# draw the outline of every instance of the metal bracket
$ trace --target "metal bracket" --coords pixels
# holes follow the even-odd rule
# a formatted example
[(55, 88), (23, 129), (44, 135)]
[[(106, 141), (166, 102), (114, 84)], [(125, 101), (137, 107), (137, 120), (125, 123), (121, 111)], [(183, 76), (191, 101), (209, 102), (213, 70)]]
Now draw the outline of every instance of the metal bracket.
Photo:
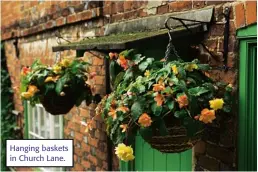
[[(224, 31), (224, 49), (223, 53), (224, 65), (221, 67), (214, 67), (211, 69), (220, 70), (224, 70), (226, 71), (230, 69), (227, 65), (228, 51), (228, 46), (229, 34), (230, 12), (230, 8), (228, 7), (226, 7), (224, 13), (220, 14), (223, 15), (226, 21)], [(169, 32), (173, 29), (169, 27), (168, 24), (169, 19), (173, 19), (179, 21), (186, 29), (189, 33), (193, 34), (192, 30), (189, 29), (189, 28), (184, 21), (196, 22), (198, 24), (209, 24), (206, 22), (196, 20), (186, 19), (175, 17), (170, 16), (165, 22), (165, 26), (169, 31)], [(212, 56), (210, 57), (215, 57), (215, 55), (211, 52), (209, 50), (201, 41), (200, 45)]]

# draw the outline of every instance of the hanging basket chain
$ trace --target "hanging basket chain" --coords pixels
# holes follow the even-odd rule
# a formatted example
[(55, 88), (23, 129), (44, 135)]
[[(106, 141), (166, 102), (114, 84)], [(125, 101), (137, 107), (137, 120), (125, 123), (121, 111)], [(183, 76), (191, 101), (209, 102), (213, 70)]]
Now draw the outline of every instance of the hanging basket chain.
[(168, 33), (169, 37), (169, 42), (167, 46), (167, 48), (165, 54), (164, 66), (165, 66), (169, 57), (171, 53), (171, 49), (173, 53), (176, 57), (178, 61), (179, 60), (181, 59), (175, 47), (172, 42), (172, 37), (169, 29)]

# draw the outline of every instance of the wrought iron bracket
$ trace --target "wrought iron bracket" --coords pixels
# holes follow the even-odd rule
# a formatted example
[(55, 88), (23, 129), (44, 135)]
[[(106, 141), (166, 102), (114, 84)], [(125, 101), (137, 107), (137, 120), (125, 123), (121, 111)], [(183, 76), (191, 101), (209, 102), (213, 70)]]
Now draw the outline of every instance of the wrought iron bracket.
[[(224, 47), (223, 56), (224, 62), (223, 60), (224, 65), (219, 67), (213, 67), (213, 69), (218, 70), (223, 70), (227, 71), (227, 70), (231, 69), (231, 68), (227, 66), (228, 50), (229, 31), (230, 17), (230, 8), (228, 7), (226, 7), (223, 13), (219, 15), (223, 15), (225, 19), (224, 36)], [(169, 31), (169, 33), (174, 29), (168, 26), (168, 24), (169, 20), (172, 19), (179, 21), (182, 25), (182, 26), (186, 28), (186, 29), (189, 33), (193, 34), (192, 30), (189, 28), (185, 22), (192, 22), (196, 24), (208, 24), (207, 22), (206, 22), (195, 20), (181, 18), (170, 16), (172, 17), (167, 18), (167, 19), (165, 22), (165, 26)], [(201, 41), (200, 45), (210, 54), (210, 56), (215, 58), (215, 55), (211, 52), (209, 50)], [(207, 25), (203, 25), (205, 26)], [(170, 34), (169, 36), (171, 36)]]

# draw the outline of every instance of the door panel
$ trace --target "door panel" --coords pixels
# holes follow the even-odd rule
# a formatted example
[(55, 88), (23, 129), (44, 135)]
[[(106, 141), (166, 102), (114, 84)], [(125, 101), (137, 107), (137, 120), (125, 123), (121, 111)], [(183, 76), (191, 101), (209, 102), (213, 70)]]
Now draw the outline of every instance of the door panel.
[(180, 153), (176, 153), (170, 154), (162, 153), (156, 150), (151, 148), (151, 147), (148, 143), (143, 140), (141, 136), (137, 136), (136, 138), (135, 151), (135, 165), (134, 170), (137, 171), (191, 171), (192, 169), (192, 150), (190, 150)]

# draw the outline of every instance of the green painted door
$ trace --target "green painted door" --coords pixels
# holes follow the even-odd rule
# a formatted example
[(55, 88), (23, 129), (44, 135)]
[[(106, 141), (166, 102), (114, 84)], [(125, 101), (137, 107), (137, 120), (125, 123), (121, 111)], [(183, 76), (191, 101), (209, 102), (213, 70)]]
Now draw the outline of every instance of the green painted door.
[(238, 171), (257, 171), (257, 109), (257, 103), (256, 99), (257, 91), (257, 33), (257, 25), (252, 25), (252, 26), (242, 29), (238, 31), (238, 37), (240, 41), (240, 52), (239, 87), (239, 117), (238, 154)]
[(176, 153), (170, 154), (166, 153), (162, 153), (156, 150), (151, 148), (149, 144), (144, 141), (141, 136), (137, 136), (136, 140), (135, 149), (135, 163), (134, 170), (137, 171), (191, 171), (192, 169), (192, 150), (189, 150), (182, 153)]

